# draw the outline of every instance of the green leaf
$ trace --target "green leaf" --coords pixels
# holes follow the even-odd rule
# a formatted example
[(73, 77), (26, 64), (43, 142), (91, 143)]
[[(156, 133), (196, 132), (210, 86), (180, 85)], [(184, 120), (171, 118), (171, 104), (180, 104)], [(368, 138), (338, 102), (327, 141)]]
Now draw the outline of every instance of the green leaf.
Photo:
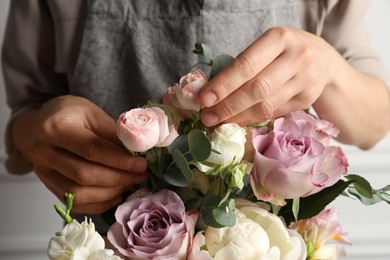
[[(192, 172), (188, 164), (188, 162), (184, 155), (179, 149), (175, 149), (172, 153), (172, 157), (177, 166), (180, 170), (181, 174), (184, 178), (186, 180), (187, 184), (185, 187), (189, 185), (192, 181)], [(180, 186), (178, 187), (182, 187), (184, 186)]]
[(384, 187), (379, 190), (385, 192), (387, 191), (390, 191), (390, 185), (388, 185)]
[[(311, 218), (319, 213), (330, 203), (342, 193), (353, 181), (349, 181), (339, 180), (337, 183), (330, 187), (328, 187), (315, 194), (300, 199), (300, 204), (299, 209), (298, 220), (301, 219)], [(292, 200), (288, 200), (286, 205), (282, 207), (279, 213), (280, 216), (284, 217), (287, 224), (295, 221), (294, 216), (292, 210)]]
[(211, 48), (207, 45), (203, 43), (195, 43), (195, 49), (192, 51), (196, 54), (197, 54), (201, 55), (205, 57), (207, 63), (211, 64), (213, 60), (213, 53)]
[(204, 132), (198, 129), (194, 129), (189, 132), (188, 137), (188, 142), (189, 150), (194, 160), (200, 162), (207, 160), (211, 153), (211, 144)]
[(171, 167), (165, 172), (163, 176), (163, 180), (167, 183), (176, 187), (186, 187), (190, 184), (179, 168), (175, 167)]
[(361, 203), (365, 205), (372, 205), (382, 201), (382, 200), (378, 195), (374, 194), (373, 195), (371, 198), (369, 198), (360, 194), (355, 188), (352, 187), (348, 189), (349, 194), (355, 197), (360, 200)]
[(212, 78), (218, 73), (226, 67), (229, 63), (233, 61), (234, 58), (231, 56), (226, 54), (222, 54), (217, 56), (216, 56), (213, 62), (210, 74), (210, 79)]
[(234, 226), (235, 222), (235, 215), (234, 211), (230, 206), (229, 202), (222, 203), (219, 207), (221, 200), (219, 196), (212, 195), (206, 198), (207, 202), (201, 208), (200, 212), (203, 220), (205, 224), (216, 228), (226, 227), (230, 227)]
[(166, 149), (160, 149), (159, 154), (158, 174), (158, 177), (161, 178), (166, 170), (168, 166), (167, 157), (167, 153)]
[(172, 152), (177, 149), (181, 151), (182, 153), (186, 153), (189, 151), (188, 140), (188, 136), (186, 135), (179, 135), (172, 143), (170, 146), (170, 151)]
[(354, 174), (350, 174), (344, 177), (347, 179), (353, 181), (352, 185), (356, 188), (356, 191), (360, 193), (363, 196), (369, 198), (373, 198), (373, 190), (369, 182), (364, 178), (358, 175)]

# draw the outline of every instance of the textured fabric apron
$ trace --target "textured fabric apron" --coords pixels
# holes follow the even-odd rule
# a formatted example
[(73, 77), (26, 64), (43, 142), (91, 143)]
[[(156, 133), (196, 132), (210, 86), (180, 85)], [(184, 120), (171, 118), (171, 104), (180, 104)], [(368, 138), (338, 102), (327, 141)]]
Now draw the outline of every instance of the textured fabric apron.
[[(88, 98), (102, 108), (115, 119), (123, 112), (132, 108), (142, 106), (148, 101), (159, 102), (167, 87), (178, 81), (200, 58), (192, 52), (195, 42), (202, 42), (211, 46), (215, 54), (225, 53), (236, 56), (268, 29), (275, 26), (284, 26), (300, 28), (299, 14), (300, 0), (138, 0), (88, 0), (87, 15), (80, 52), (73, 75), (70, 79), (70, 93)], [(114, 209), (104, 214), (92, 216), (98, 231), (104, 234), (114, 220)]]

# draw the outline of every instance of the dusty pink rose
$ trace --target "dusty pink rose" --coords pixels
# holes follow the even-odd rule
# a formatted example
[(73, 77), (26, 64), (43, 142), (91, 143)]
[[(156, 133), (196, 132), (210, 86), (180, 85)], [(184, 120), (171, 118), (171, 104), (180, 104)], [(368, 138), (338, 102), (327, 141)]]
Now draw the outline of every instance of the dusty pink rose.
[(119, 251), (123, 255), (130, 258), (143, 259), (186, 259), (187, 254), (192, 242), (197, 214), (186, 214), (183, 202), (177, 194), (169, 190), (165, 189), (156, 193), (144, 192), (139, 192), (129, 198), (126, 202), (119, 206), (115, 214), (117, 222), (112, 225), (108, 232), (108, 239)]
[(157, 107), (152, 107), (148, 108), (136, 108), (124, 113), (122, 113), (117, 121), (117, 135), (127, 149), (134, 152), (144, 152), (154, 147), (164, 147), (170, 145), (172, 142), (178, 135), (177, 131), (173, 125), (169, 125), (168, 118), (164, 111)]
[[(257, 198), (262, 200), (274, 202), (275, 204), (284, 205), (284, 199), (289, 199), (308, 196), (334, 184), (346, 173), (348, 164), (342, 151), (339, 147), (326, 146), (315, 138), (304, 134), (304, 132), (297, 123), (289, 119), (281, 118), (275, 120), (273, 130), (265, 134), (258, 134), (252, 137), (252, 141), (254, 148), (254, 165), (251, 177), (251, 182), (252, 188)], [(261, 131), (257, 131), (253, 133), (261, 133)]]
[(297, 123), (304, 134), (308, 136), (312, 136), (323, 143), (323, 144), (328, 145), (331, 139), (337, 137), (339, 133), (339, 129), (334, 126), (331, 122), (317, 118), (314, 116), (302, 110), (299, 111), (293, 112), (287, 115), (286, 114), (286, 118), (290, 119)]
[[(167, 103), (171, 103), (183, 109), (197, 111), (199, 111), (201, 107), (199, 103), (199, 94), (204, 85), (208, 82), (207, 76), (200, 70), (196, 70), (191, 72), (184, 76), (180, 79), (179, 83), (169, 88), (167, 94), (165, 95), (164, 102)], [(171, 99), (166, 99), (168, 95)]]
[(342, 231), (342, 227), (338, 219), (338, 214), (336, 210), (332, 208), (330, 208), (320, 212), (319, 214), (311, 218), (300, 220), (290, 225), (290, 228), (298, 232), (303, 238), (306, 243), (310, 243), (311, 247), (311, 251), (308, 256), (311, 259), (338, 259), (338, 258), (346, 255), (345, 249), (338, 244), (332, 243), (326, 243), (329, 241), (336, 241), (345, 244), (352, 245), (345, 237), (345, 233)]

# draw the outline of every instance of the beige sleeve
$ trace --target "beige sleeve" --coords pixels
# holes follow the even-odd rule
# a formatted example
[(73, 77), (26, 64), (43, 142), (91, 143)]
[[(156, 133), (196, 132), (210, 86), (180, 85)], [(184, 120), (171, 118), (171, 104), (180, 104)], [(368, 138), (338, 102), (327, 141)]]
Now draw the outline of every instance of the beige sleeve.
[(6, 89), (7, 98), (7, 102), (11, 109), (12, 113), (6, 131), (6, 140), (7, 152), (9, 156), (6, 162), (7, 169), (12, 173), (19, 174), (25, 173), (31, 171), (31, 166), (20, 155), (13, 147), (10, 128), (11, 129), (12, 120), (24, 111), (30, 108), (38, 107), (51, 98), (67, 93), (66, 75), (54, 72), (55, 54), (54, 29), (52, 19), (47, 5), (45, 1), (37, 0), (26, 0), (24, 1), (10, 1), (10, 8), (2, 51), (2, 64)]
[(364, 22), (364, 16), (369, 6), (371, 1), (367, 0), (329, 0), (323, 1), (303, 0), (303, 25), (304, 29), (322, 37), (336, 49), (353, 67), (362, 72), (379, 77), (383, 80), (390, 86), (390, 77), (388, 72), (377, 53), (372, 49), (367, 29)]

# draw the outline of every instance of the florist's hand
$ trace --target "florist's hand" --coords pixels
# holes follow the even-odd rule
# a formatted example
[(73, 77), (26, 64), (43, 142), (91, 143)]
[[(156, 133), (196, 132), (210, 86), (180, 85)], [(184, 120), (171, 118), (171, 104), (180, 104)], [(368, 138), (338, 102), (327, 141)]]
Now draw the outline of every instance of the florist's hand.
[(76, 195), (72, 211), (77, 213), (92, 214), (100, 213), (105, 211), (121, 202), (121, 194), (134, 184), (145, 182), (147, 178), (146, 171), (146, 161), (142, 158), (130, 156), (127, 150), (122, 148), (116, 136), (115, 129), (116, 123), (105, 112), (84, 98), (72, 96), (63, 96), (49, 101), (41, 108), (38, 119), (39, 126), (31, 152), (31, 157), (34, 167), (34, 171), (41, 180), (58, 198), (62, 200), (65, 192), (74, 192)]
[(201, 104), (205, 107), (200, 115), (204, 125), (211, 126), (224, 122), (235, 122), (243, 125), (255, 123), (280, 116), (298, 110), (309, 108), (321, 94), (325, 86), (330, 83), (330, 64), (332, 57), (336, 52), (332, 47), (319, 37), (301, 30), (277, 27), (268, 30), (211, 80), (202, 90), (200, 97)]

